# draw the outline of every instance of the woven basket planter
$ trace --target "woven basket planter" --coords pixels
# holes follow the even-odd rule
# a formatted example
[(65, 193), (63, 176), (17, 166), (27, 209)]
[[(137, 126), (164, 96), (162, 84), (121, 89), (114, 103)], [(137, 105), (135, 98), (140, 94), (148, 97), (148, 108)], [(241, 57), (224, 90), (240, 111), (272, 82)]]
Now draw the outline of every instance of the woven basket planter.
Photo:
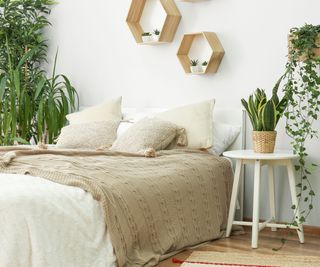
[(277, 132), (275, 131), (253, 131), (252, 138), (253, 136), (253, 144), (254, 152), (259, 153), (273, 153), (274, 151), (276, 138)]

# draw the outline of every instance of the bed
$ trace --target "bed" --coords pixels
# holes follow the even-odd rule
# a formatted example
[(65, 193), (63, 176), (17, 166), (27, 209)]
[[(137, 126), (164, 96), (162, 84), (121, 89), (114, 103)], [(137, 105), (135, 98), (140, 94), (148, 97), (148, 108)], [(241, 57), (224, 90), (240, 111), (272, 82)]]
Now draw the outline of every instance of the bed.
[[(15, 151), (2, 151), (0, 182), (0, 267), (12, 266), (35, 267), (48, 266), (98, 266), (154, 266), (162, 259), (187, 247), (221, 237), (225, 227), (232, 174), (229, 160), (202, 152), (187, 151), (161, 152), (154, 160), (135, 155), (104, 152), (50, 150), (40, 150), (15, 148)], [(237, 118), (238, 110), (215, 110), (215, 119), (230, 123), (243, 125), (242, 111)], [(231, 148), (243, 148), (243, 131)], [(91, 183), (91, 177), (96, 183)]]

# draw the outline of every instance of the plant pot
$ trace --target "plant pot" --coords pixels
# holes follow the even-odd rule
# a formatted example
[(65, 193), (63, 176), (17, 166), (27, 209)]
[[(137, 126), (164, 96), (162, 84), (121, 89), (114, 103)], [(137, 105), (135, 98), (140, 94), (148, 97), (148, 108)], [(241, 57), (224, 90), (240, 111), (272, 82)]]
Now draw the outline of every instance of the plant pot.
[(153, 37), (153, 41), (156, 42), (158, 42), (160, 37), (160, 35), (155, 35), (155, 34), (151, 37)]
[(207, 66), (208, 65), (204, 66), (202, 65), (201, 69), (202, 67), (202, 72), (206, 72)]
[(253, 146), (254, 152), (259, 153), (273, 153), (274, 151), (276, 138), (277, 132), (275, 131), (254, 131), (252, 132), (253, 142)]
[[(294, 38), (294, 36), (289, 34), (288, 37), (288, 42), (289, 56), (290, 59), (290, 53), (293, 49), (293, 46), (292, 41)], [(316, 58), (320, 56), (320, 48), (315, 48), (313, 49), (314, 57)], [(316, 43), (317, 47), (320, 47), (320, 35), (319, 33), (316, 39)], [(304, 54), (299, 57), (299, 61), (303, 61), (307, 58), (306, 53)]]
[(191, 73), (198, 73), (202, 71), (202, 69), (199, 69), (202, 67), (198, 66), (190, 66), (190, 69)]
[(145, 44), (145, 42), (149, 42), (153, 41), (153, 40), (152, 36), (142, 36), (142, 40)]

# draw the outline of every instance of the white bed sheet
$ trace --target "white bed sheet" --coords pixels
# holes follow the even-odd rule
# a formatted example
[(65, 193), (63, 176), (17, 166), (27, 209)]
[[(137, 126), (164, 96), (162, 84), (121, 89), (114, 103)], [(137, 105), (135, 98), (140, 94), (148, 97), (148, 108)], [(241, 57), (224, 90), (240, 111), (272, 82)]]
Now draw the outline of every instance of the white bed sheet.
[(99, 203), (93, 199), (91, 195), (79, 188), (57, 184), (41, 178), (21, 175), (0, 174), (0, 267), (114, 267), (116, 259), (114, 255), (110, 237), (106, 229), (102, 209)]

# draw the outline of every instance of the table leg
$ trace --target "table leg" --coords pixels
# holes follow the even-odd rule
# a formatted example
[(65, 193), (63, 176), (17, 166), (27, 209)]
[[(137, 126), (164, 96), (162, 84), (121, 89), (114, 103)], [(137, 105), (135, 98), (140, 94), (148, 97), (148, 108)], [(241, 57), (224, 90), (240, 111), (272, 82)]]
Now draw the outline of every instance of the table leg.
[(240, 159), (238, 159), (236, 163), (236, 165), (233, 183), (231, 198), (230, 203), (229, 211), (228, 220), (227, 224), (226, 237), (229, 237), (231, 233), (232, 226), (234, 219), (236, 208), (237, 197), (239, 188), (239, 184), (241, 173), (242, 164), (242, 160)]
[[(274, 174), (274, 170), (272, 165), (269, 165), (268, 168), (268, 177), (269, 195), (269, 201), (270, 215), (273, 221), (274, 223), (275, 221), (276, 214), (275, 209), (275, 189)], [(277, 231), (277, 228), (273, 227), (270, 229), (273, 231)]]
[(258, 244), (259, 226), (259, 204), (260, 184), (260, 180), (261, 164), (260, 160), (256, 160), (255, 162), (254, 175), (254, 182), (253, 211), (252, 231), (252, 248), (258, 248)]
[[(287, 168), (289, 181), (291, 196), (292, 200), (292, 204), (295, 205), (296, 209), (294, 211), (295, 217), (296, 215), (299, 219), (300, 217), (300, 212), (299, 212), (297, 196), (296, 187), (295, 172), (293, 164), (291, 160), (288, 160), (287, 163)], [(298, 225), (299, 229), (297, 231), (300, 243), (304, 243), (304, 235), (302, 223)]]

